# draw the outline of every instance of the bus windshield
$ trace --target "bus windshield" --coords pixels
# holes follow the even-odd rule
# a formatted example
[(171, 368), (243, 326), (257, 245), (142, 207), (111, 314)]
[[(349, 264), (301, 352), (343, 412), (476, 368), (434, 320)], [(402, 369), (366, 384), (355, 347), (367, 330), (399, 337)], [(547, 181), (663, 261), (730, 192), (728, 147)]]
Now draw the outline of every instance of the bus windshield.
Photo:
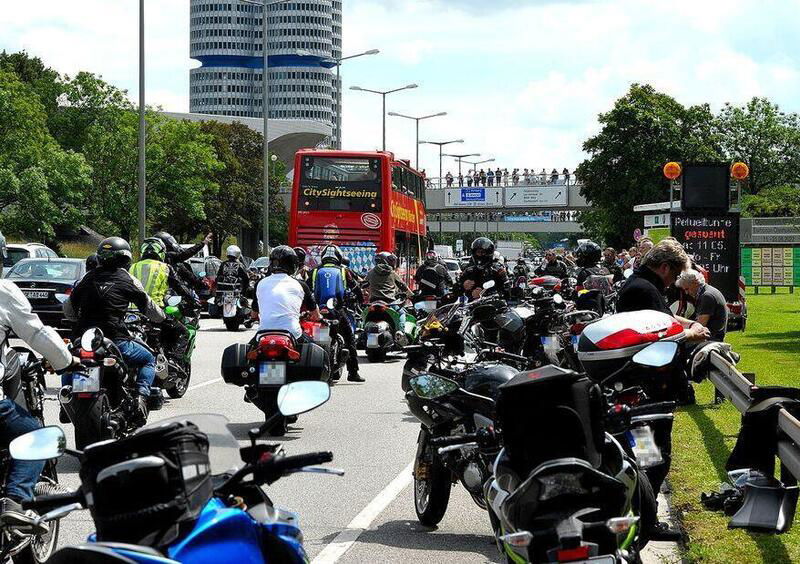
[(298, 206), (298, 211), (342, 211), (377, 212), (381, 211), (381, 161), (377, 158), (339, 158), (306, 156), (302, 160)]

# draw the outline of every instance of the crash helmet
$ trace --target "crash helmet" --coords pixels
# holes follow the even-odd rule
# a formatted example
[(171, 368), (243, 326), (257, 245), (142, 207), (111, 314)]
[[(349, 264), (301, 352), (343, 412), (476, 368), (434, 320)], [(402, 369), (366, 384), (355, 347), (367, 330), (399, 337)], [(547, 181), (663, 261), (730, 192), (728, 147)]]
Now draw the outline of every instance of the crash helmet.
[(281, 245), (273, 248), (270, 254), (270, 270), (274, 273), (282, 272), (291, 276), (296, 273), (299, 263), (298, 256), (295, 249), (286, 245)]
[(320, 260), (323, 265), (328, 264), (332, 264), (338, 266), (342, 264), (342, 260), (343, 256), (338, 246), (332, 244), (328, 244), (322, 251), (320, 256)]
[(98, 254), (90, 254), (86, 259), (85, 264), (86, 272), (89, 272), (97, 268), (99, 264), (98, 259)]
[(152, 237), (145, 240), (141, 246), (140, 253), (142, 259), (152, 259), (164, 262), (166, 258), (166, 248), (162, 240), (156, 237)]
[(602, 250), (599, 245), (591, 241), (587, 241), (578, 246), (576, 253), (576, 265), (583, 267), (592, 267), (597, 265), (600, 261), (602, 257)]
[(397, 267), (396, 266), (396, 256), (388, 251), (382, 251), (384, 252), (377, 253), (375, 257), (375, 264), (386, 264), (393, 268)]
[(227, 247), (226, 254), (227, 257), (237, 259), (241, 258), (242, 253), (240, 248), (235, 245), (231, 245)]
[(343, 256), (341, 260), (342, 266), (347, 267), (351, 266), (350, 265), (350, 260), (347, 256)]
[(306, 261), (307, 255), (306, 251), (301, 247), (294, 247), (293, 250), (295, 253), (298, 260), (298, 267), (304, 265)]
[(175, 238), (169, 233), (164, 231), (160, 231), (153, 235), (153, 237), (161, 240), (164, 244), (165, 248), (167, 252), (180, 252), (181, 250), (180, 246)]
[(439, 256), (437, 252), (433, 250), (431, 250), (426, 253), (425, 258), (425, 265), (430, 266), (436, 266), (439, 262)]
[(476, 263), (490, 263), (494, 258), (495, 246), (491, 239), (484, 237), (479, 237), (472, 242), (471, 249), (472, 257)]
[(132, 256), (131, 248), (128, 242), (124, 239), (120, 237), (110, 237), (103, 240), (98, 247), (97, 251), (98, 261), (101, 266), (111, 268), (123, 268), (130, 264)]

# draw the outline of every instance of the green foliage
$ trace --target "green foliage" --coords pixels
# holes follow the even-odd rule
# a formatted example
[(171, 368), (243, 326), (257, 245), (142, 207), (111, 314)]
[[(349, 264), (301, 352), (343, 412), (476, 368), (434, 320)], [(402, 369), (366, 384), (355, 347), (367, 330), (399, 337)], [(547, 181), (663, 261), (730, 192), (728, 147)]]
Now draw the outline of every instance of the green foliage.
[(753, 217), (800, 217), (800, 188), (796, 185), (780, 185), (761, 189), (757, 194), (744, 194), (742, 205), (743, 215)]
[(0, 70), (14, 73), (20, 81), (30, 86), (39, 98), (48, 116), (53, 115), (58, 107), (58, 101), (63, 89), (59, 74), (54, 70), (45, 66), (39, 57), (30, 57), (26, 52), (22, 52), (9, 54), (4, 51), (0, 55)]

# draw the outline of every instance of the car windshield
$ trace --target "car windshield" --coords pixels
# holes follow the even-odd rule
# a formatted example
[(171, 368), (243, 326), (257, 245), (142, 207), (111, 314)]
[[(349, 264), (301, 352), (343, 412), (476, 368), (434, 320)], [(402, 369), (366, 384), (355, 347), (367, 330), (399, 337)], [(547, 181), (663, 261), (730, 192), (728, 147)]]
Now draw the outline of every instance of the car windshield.
[(259, 268), (264, 268), (269, 266), (269, 257), (260, 257), (254, 261), (254, 262), (249, 266)]
[(24, 249), (20, 249), (8, 248), (6, 251), (6, 255), (2, 262), (5, 267), (10, 267), (16, 264), (21, 260), (30, 257), (29, 251)]
[(8, 273), (6, 277), (10, 279), (36, 279), (60, 281), (74, 281), (80, 278), (81, 266), (79, 262), (54, 261), (42, 260), (26, 260), (17, 263)]
[(459, 263), (455, 261), (445, 261), (446, 266), (449, 271), (455, 271), (459, 270)]

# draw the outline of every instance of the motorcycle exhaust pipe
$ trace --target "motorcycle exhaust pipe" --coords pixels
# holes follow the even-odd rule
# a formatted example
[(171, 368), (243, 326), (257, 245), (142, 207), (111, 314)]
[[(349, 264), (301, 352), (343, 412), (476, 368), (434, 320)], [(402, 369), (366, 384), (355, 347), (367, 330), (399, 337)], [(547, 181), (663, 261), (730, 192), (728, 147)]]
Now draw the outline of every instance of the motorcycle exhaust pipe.
[(398, 347), (402, 348), (410, 344), (410, 340), (406, 334), (401, 331), (396, 331), (394, 338), (395, 343)]

